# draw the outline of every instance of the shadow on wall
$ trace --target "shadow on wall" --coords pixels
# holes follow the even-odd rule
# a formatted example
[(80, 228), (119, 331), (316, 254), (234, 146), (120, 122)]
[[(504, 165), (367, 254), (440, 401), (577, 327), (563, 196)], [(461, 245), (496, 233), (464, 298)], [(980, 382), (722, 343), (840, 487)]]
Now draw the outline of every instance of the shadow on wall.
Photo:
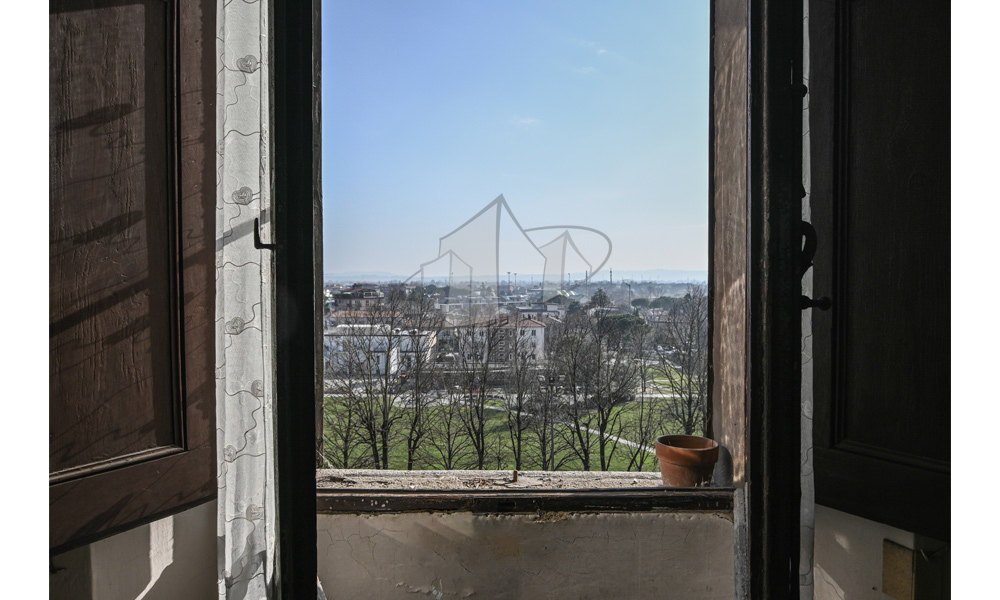
[(195, 600), (217, 599), (216, 558), (216, 503), (212, 501), (183, 512), (50, 558), (49, 598), (55, 600), (172, 600), (179, 598)]
[[(947, 545), (895, 528), (825, 507), (816, 505), (816, 514), (814, 565), (814, 600), (883, 600), (901, 596), (892, 590), (883, 590), (883, 541), (888, 540), (908, 549), (923, 548), (929, 551)], [(918, 576), (912, 582), (912, 589), (921, 588), (916, 597), (949, 598), (948, 571), (945, 565), (943, 580), (931, 581)], [(925, 596), (921, 592), (927, 592), (936, 587), (937, 591)], [(905, 594), (901, 597), (914, 597)]]

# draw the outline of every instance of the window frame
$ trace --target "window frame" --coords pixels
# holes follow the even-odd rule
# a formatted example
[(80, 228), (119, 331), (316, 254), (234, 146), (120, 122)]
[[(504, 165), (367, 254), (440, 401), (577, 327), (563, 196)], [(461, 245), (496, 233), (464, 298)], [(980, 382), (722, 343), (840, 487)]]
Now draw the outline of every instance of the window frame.
[[(780, 4), (775, 0), (713, 0), (711, 7), (710, 43), (709, 288), (714, 297), (709, 328), (712, 343), (709, 372), (712, 413), (709, 432), (732, 450), (723, 460), (733, 470), (735, 486), (732, 496), (735, 532), (736, 598), (797, 597), (799, 472), (800, 300), (801, 200), (802, 2)], [(271, 141), (274, 157), (277, 366), (276, 436), (277, 440), (278, 586), (282, 599), (314, 594), (317, 573), (315, 468), (322, 401), (322, 223), (320, 143), (320, 0), (273, 4), (272, 42), (274, 131)], [(715, 318), (743, 318), (744, 329), (718, 346)], [(627, 497), (626, 510), (639, 509), (639, 496), (616, 490), (609, 497)], [(534, 499), (559, 496), (579, 501), (586, 492), (530, 494)], [(675, 502), (684, 491), (657, 490), (651, 496)], [(533, 510), (531, 502), (507, 504), (478, 495), (479, 501)], [(719, 266), (743, 269), (743, 277), (727, 278)], [(733, 136), (737, 152), (718, 143)], [(726, 371), (723, 360), (739, 362), (735, 371)], [(315, 439), (300, 433), (315, 429)], [(436, 491), (430, 499), (450, 496)], [(379, 490), (380, 497), (396, 496)]]

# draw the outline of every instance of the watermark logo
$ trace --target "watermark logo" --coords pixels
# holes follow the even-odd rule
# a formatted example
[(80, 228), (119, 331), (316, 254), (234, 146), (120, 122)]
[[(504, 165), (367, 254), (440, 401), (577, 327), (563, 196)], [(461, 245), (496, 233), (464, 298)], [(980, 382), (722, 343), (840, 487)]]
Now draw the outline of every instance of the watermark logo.
[[(612, 252), (612, 242), (606, 234), (594, 228), (575, 225), (549, 225), (523, 228), (502, 194), (461, 225), (439, 239), (438, 256), (424, 263), (407, 281), (426, 285), (432, 282), (446, 282), (449, 298), (492, 287), (496, 294), (482, 297), (482, 302), (501, 302), (501, 297), (510, 294), (518, 287), (528, 287), (531, 300), (545, 300), (557, 295), (573, 296), (594, 277), (609, 260)], [(527, 208), (528, 218), (544, 212), (537, 207)]]

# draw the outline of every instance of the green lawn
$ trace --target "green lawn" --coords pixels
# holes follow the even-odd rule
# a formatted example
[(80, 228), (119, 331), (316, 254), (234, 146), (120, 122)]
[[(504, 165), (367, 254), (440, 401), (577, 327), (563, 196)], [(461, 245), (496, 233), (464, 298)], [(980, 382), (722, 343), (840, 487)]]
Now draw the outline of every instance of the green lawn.
[[(513, 452), (510, 446), (510, 433), (505, 413), (499, 410), (489, 410), (487, 425), (487, 458), (485, 468), (505, 470), (514, 468)], [(393, 469), (407, 469), (405, 430), (400, 426), (400, 433), (390, 446), (389, 466)], [(523, 444), (525, 460), (521, 470), (541, 470), (535, 438), (529, 431), (525, 431)], [(425, 442), (416, 469), (434, 469), (441, 457), (429, 442)], [(609, 471), (629, 471), (629, 448), (620, 443), (613, 456)], [(371, 464), (370, 451), (366, 446), (359, 446), (352, 454), (352, 467), (363, 467)], [(617, 410), (624, 425), (632, 425), (638, 417), (636, 413), (638, 403), (630, 403)], [(580, 459), (567, 450), (559, 456), (568, 460), (559, 470), (583, 470)], [(599, 450), (596, 432), (592, 434), (591, 470), (600, 469)], [(472, 445), (468, 444), (468, 455), (460, 467), (464, 468), (476, 468)], [(643, 471), (656, 472), (658, 468), (655, 457), (650, 454), (643, 465)], [(338, 413), (333, 398), (327, 397), (327, 416)], [(409, 408), (396, 407), (402, 414), (401, 421), (405, 422)], [(557, 430), (568, 435), (571, 431), (567, 425), (558, 425)], [(427, 409), (432, 416), (441, 407), (431, 407)], [(652, 446), (654, 440), (642, 440), (643, 445)], [(664, 433), (673, 433), (676, 428), (667, 426)], [(332, 433), (327, 426), (327, 434)], [(627, 433), (621, 437), (627, 439)]]

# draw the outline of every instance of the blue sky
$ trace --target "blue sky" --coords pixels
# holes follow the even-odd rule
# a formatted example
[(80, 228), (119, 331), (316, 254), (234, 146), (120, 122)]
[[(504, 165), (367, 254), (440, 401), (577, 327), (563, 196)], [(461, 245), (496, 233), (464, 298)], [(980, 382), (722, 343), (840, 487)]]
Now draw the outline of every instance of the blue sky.
[(438, 240), (502, 193), (523, 228), (570, 224), (601, 229), (615, 245), (608, 265), (616, 271), (654, 269), (707, 270), (708, 3), (699, 1), (603, 2), (508, 2), (367, 0), (323, 3), (323, 117), (324, 272), (383, 271), (407, 274), (437, 256)]

